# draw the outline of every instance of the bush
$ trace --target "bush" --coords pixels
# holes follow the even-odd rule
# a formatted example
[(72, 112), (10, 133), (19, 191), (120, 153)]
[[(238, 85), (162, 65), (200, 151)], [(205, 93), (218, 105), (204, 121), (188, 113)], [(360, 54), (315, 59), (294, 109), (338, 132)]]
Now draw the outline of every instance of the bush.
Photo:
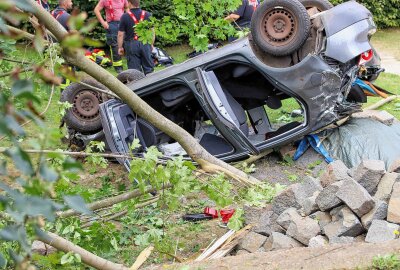
[[(364, 5), (373, 13), (375, 22), (379, 28), (398, 27), (400, 26), (400, 0), (359, 0), (358, 2)], [(332, 4), (337, 4), (347, 2), (343, 0), (331, 0)]]

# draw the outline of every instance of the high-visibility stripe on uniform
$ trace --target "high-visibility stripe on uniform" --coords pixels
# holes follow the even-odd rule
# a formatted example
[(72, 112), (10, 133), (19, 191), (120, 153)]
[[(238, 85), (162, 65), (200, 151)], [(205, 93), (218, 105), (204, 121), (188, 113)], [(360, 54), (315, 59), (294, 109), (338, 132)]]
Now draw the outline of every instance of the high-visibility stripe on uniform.
[(249, 0), (249, 5), (253, 6), (253, 10), (255, 11), (258, 5), (258, 1), (256, 0)]
[[(143, 21), (145, 17), (146, 11), (142, 10), (141, 13), (140, 18), (138, 21), (135, 15), (129, 10), (127, 13), (128, 13), (131, 18), (134, 22), (135, 26), (139, 23)], [(134, 40), (138, 40), (138, 35), (137, 37), (136, 33), (135, 31)]]
[(58, 12), (57, 13), (55, 9), (51, 14), (56, 20), (62, 15), (66, 12), (62, 10), (61, 10)]
[(119, 67), (124, 65), (123, 64), (122, 60), (118, 61), (113, 62), (113, 66), (115, 67)]

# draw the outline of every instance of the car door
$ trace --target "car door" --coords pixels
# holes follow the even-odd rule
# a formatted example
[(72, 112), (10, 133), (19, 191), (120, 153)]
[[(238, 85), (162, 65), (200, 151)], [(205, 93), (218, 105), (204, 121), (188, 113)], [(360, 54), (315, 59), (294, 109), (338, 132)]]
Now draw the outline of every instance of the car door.
[(228, 101), (227, 97), (220, 85), (213, 71), (207, 71), (197, 68), (196, 70), (201, 88), (200, 89), (211, 120), (223, 136), (229, 141), (235, 140), (252, 154), (257, 155), (261, 152), (253, 145), (240, 128), (240, 124), (231, 105)]

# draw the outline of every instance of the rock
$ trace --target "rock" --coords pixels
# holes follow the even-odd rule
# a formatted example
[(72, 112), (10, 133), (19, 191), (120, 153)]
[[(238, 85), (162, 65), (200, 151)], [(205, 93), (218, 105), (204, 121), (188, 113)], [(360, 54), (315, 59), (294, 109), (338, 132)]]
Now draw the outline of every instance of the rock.
[(337, 209), (332, 210), (333, 215), (332, 218), (334, 221), (330, 223), (323, 227), (323, 232), (330, 240), (335, 237), (339, 237), (346, 236), (355, 237), (363, 233), (364, 231), (363, 227), (362, 227), (361, 223), (355, 214), (346, 206), (342, 206)]
[(277, 221), (278, 215), (272, 211), (264, 211), (259, 218), (256, 225), (253, 230), (255, 232), (263, 235), (268, 236), (273, 232), (284, 232), (283, 228), (277, 223)]
[(372, 195), (377, 186), (380, 180), (385, 172), (385, 164), (383, 161), (379, 160), (363, 160), (357, 168), (354, 175), (354, 180), (356, 180), (362, 186)]
[(374, 196), (375, 199), (382, 200), (388, 202), (392, 192), (393, 186), (395, 182), (400, 182), (400, 173), (391, 172), (384, 174), (384, 175), (381, 179), (377, 187), (377, 190)]
[(340, 205), (342, 203), (340, 199), (336, 197), (336, 193), (339, 189), (340, 187), (343, 183), (343, 181), (339, 181), (329, 185), (322, 190), (319, 194), (316, 199), (316, 202), (320, 210), (323, 211), (329, 210)]
[(363, 235), (360, 235), (354, 238), (354, 242), (357, 242), (355, 243), (360, 242), (365, 242), (365, 234), (361, 234)]
[(319, 211), (310, 215), (310, 219), (311, 218), (317, 221), (320, 227), (321, 231), (323, 230), (323, 227), (332, 222), (332, 219), (330, 214), (326, 212), (323, 212)]
[(53, 253), (57, 251), (58, 250), (51, 246), (46, 244), (43, 242), (36, 240), (32, 242), (31, 250), (33, 253), (37, 253), (43, 255), (47, 255)]
[(361, 219), (362, 225), (363, 225), (365, 229), (369, 229), (370, 226), (373, 220), (382, 220), (386, 218), (387, 216), (388, 207), (387, 203), (381, 200), (376, 200), (375, 198), (375, 205), (373, 209), (362, 217)]
[(295, 247), (302, 247), (303, 245), (299, 242), (292, 238), (283, 234), (277, 232), (273, 232), (264, 245), (265, 252), (266, 251), (271, 251), (281, 249), (287, 249)]
[(395, 239), (396, 237), (395, 231), (399, 229), (399, 225), (391, 223), (381, 220), (374, 220), (372, 222), (365, 239), (366, 242), (373, 243), (379, 243), (384, 242)]
[(346, 244), (355, 242), (355, 238), (353, 237), (346, 236), (342, 236), (340, 237), (333, 237), (329, 240), (329, 244)]
[(243, 255), (243, 254), (247, 254), (251, 253), (246, 250), (242, 249), (240, 250), (238, 250), (236, 254), (236, 256)]
[(255, 252), (264, 244), (267, 239), (267, 237), (257, 233), (253, 232), (249, 232), (245, 238), (241, 241), (239, 245), (239, 249), (244, 249), (251, 253)]
[(288, 208), (295, 207), (293, 208), (299, 209), (301, 206), (296, 200), (294, 192), (300, 184), (295, 184), (290, 186), (286, 189), (280, 192), (274, 199), (272, 203), (272, 209), (278, 216), (282, 213)]
[(348, 173), (349, 170), (345, 164), (340, 160), (337, 160), (327, 165), (326, 171), (321, 175), (320, 180), (322, 187), (325, 187), (335, 182), (337, 182), (343, 180), (347, 180), (351, 178)]
[(392, 172), (400, 173), (400, 159), (395, 160), (389, 167), (389, 170), (387, 171)]
[(320, 234), (321, 231), (317, 221), (314, 220), (309, 217), (302, 217), (301, 219), (297, 218), (293, 219), (288, 228), (286, 233), (287, 235), (292, 237), (300, 242), (305, 245), (309, 245), (308, 244), (311, 238), (315, 237), (316, 235)]
[(371, 211), (375, 204), (375, 203), (370, 194), (358, 183), (352, 179), (348, 180), (345, 180), (336, 193), (336, 196), (342, 201), (355, 213), (356, 213), (358, 217), (361, 217), (370, 211)]
[(327, 237), (320, 235), (318, 235), (310, 239), (308, 246), (311, 247), (322, 247), (328, 245), (329, 241)]
[(390, 198), (388, 206), (387, 221), (400, 224), (400, 182), (396, 182), (393, 186), (392, 194)]
[(322, 189), (322, 187), (318, 179), (308, 176), (307, 175), (299, 185), (295, 186), (294, 191), (295, 197), (297, 202), (301, 205), (305, 199), (310, 197), (314, 195), (315, 192), (323, 190)]
[(291, 222), (295, 220), (296, 219), (300, 219), (302, 218), (295, 208), (289, 208), (286, 210), (280, 215), (279, 216), (276, 221), (280, 226), (286, 230), (287, 230)]
[(319, 210), (317, 203), (316, 204), (316, 199), (320, 192), (318, 191), (316, 191), (313, 196), (305, 199), (302, 204), (301, 213), (305, 216), (307, 216)]
[(392, 125), (395, 119), (395, 117), (386, 111), (372, 110), (365, 110), (363, 111), (358, 113), (352, 114), (352, 118), (370, 118), (378, 121), (388, 126)]

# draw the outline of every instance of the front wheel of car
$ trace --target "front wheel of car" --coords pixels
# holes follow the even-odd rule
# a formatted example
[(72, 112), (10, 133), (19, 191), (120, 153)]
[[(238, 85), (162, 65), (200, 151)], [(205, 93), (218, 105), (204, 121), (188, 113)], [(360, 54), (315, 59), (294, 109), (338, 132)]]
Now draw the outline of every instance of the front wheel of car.
[(141, 79), (145, 77), (145, 75), (141, 72), (135, 69), (129, 69), (122, 72), (117, 75), (117, 79), (121, 81), (122, 83), (127, 84), (133, 81), (136, 81)]
[(333, 4), (331, 3), (327, 0), (299, 0), (299, 2), (303, 4), (306, 8), (307, 9), (313, 8), (317, 8), (319, 12), (325, 11), (328, 10), (333, 7)]
[(283, 56), (290, 55), (301, 47), (309, 36), (310, 28), (310, 19), (306, 9), (298, 0), (269, 0), (263, 2), (256, 10), (252, 18), (251, 27), (251, 31), (255, 44), (266, 53), (276, 56)]
[(64, 120), (67, 126), (72, 129), (83, 134), (90, 134), (99, 131), (102, 127), (100, 115), (99, 106), (106, 99), (104, 95), (95, 90), (95, 87), (104, 90), (108, 88), (91, 78), (82, 79), (82, 83), (72, 83), (62, 91), (60, 101), (63, 102), (67, 102), (71, 104), (72, 108), (68, 109), (64, 116)]

